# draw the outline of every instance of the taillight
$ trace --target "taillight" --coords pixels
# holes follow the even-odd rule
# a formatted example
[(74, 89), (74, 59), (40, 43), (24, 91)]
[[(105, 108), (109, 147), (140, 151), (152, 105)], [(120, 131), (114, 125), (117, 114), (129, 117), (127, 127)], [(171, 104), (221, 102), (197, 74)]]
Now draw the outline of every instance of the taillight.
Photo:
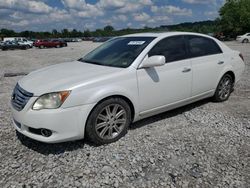
[(240, 53), (239, 55), (242, 60), (244, 61), (244, 58), (242, 54)]

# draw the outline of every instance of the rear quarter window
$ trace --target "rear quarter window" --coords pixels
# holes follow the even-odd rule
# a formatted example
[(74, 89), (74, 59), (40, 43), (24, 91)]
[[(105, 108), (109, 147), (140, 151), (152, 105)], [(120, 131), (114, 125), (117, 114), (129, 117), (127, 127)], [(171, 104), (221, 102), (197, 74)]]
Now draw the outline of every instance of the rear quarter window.
[(215, 41), (209, 38), (198, 36), (186, 36), (188, 44), (189, 54), (190, 57), (197, 57), (211, 55), (218, 54), (222, 53), (222, 51), (218, 45)]

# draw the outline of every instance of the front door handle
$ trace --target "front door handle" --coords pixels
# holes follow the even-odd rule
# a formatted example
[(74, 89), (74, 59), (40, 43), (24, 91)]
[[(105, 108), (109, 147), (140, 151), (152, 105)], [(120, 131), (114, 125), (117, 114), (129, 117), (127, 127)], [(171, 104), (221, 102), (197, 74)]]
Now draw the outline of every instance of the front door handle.
[(182, 72), (184, 73), (192, 71), (191, 70), (191, 68), (184, 68)]
[(218, 63), (219, 65), (224, 64), (224, 61), (219, 61)]

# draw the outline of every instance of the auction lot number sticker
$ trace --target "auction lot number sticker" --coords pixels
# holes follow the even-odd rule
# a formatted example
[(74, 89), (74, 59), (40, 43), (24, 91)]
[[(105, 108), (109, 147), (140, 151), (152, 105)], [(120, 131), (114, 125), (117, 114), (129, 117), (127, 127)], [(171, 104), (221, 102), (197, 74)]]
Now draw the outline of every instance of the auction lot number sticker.
[(131, 41), (127, 44), (130, 45), (141, 45), (145, 43), (145, 41)]

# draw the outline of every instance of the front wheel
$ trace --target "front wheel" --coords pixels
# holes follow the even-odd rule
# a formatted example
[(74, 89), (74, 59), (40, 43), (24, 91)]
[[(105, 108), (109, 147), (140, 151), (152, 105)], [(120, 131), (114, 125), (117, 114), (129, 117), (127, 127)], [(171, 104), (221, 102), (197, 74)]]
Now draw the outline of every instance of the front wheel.
[(120, 98), (111, 98), (102, 102), (95, 107), (92, 111), (87, 121), (86, 128), (86, 135), (89, 140), (94, 143), (98, 145), (106, 144), (117, 141), (119, 139), (127, 133), (127, 131), (128, 127), (131, 122), (131, 111), (129, 106), (126, 101)]
[(215, 94), (213, 98), (216, 102), (222, 102), (228, 100), (229, 97), (233, 88), (233, 80), (231, 76), (232, 75), (226, 74), (221, 78), (221, 79), (216, 89)]

